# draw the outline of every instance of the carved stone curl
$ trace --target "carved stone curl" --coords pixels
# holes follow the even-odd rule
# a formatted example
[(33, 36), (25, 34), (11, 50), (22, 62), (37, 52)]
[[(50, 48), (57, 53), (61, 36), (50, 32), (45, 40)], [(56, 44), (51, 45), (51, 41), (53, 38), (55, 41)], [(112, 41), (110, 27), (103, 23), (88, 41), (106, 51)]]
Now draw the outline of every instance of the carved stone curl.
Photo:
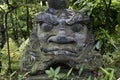
[[(102, 55), (98, 54), (100, 53), (98, 52), (93, 49), (94, 45), (94, 38), (92, 32), (92, 28), (91, 26), (89, 17), (80, 12), (77, 12), (67, 9), (68, 7), (68, 0), (48, 0), (49, 8), (45, 11), (39, 14), (35, 17), (35, 26), (30, 36), (30, 45), (25, 51), (22, 58), (21, 63), (21, 69), (24, 70), (28, 71), (31, 70), (33, 74), (38, 72), (41, 73), (45, 71), (51, 64), (56, 63), (63, 63), (67, 65), (76, 69), (79, 69), (81, 65), (85, 64), (84, 69), (89, 70), (95, 70), (102, 66)], [(61, 3), (61, 4), (53, 6), (54, 3), (59, 3), (57, 2)], [(63, 2), (61, 1), (64, 1), (64, 4), (62, 5)]]

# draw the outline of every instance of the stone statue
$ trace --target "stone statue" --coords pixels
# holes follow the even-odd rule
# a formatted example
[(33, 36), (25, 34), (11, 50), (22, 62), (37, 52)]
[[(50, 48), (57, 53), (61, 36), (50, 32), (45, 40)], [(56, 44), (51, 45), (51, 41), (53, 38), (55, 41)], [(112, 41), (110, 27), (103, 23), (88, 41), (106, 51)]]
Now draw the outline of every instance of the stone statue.
[(94, 50), (94, 37), (92, 33), (92, 29), (89, 17), (80, 12), (76, 12), (68, 9), (69, 5), (69, 0), (47, 0), (49, 7), (47, 10), (39, 14), (35, 17), (35, 26), (30, 36), (30, 46), (26, 48), (22, 57), (21, 64), (21, 69), (27, 71), (31, 71), (31, 73), (42, 73), (49, 67), (53, 64), (62, 63), (74, 68), (75, 69), (79, 69), (81, 65), (84, 65), (84, 69), (92, 71), (98, 69), (101, 65), (102, 67), (102, 55), (98, 52)]

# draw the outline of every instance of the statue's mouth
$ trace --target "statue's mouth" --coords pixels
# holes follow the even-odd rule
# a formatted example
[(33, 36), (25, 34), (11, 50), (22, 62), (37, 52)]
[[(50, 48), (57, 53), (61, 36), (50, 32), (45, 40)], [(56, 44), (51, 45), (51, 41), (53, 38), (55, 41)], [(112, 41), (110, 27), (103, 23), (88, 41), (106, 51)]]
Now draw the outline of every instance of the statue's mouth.
[(72, 49), (61, 49), (55, 48), (57, 49), (42, 49), (42, 51), (46, 54), (50, 54), (59, 55), (63, 55), (76, 56), (78, 55), (78, 52)]

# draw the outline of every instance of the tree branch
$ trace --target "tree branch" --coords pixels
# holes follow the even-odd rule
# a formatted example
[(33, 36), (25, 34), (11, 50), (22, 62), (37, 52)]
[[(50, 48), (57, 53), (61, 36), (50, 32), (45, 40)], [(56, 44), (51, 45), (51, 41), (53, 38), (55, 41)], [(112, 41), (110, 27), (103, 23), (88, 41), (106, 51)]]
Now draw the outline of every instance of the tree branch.
[(18, 7), (13, 7), (10, 3), (9, 5), (9, 1), (7, 0), (6, 1), (7, 6), (8, 4), (8, 10), (9, 11), (5, 12), (4, 16), (5, 14), (4, 18), (5, 16), (5, 21), (4, 25), (6, 34), (6, 38), (8, 51), (8, 68), (7, 73), (12, 73), (11, 64), (10, 52), (9, 41), (8, 26), (7, 25), (8, 22), (7, 21), (8, 14), (17, 8)]
[(104, 0), (103, 1), (105, 4), (106, 8), (105, 13), (106, 17), (106, 21), (105, 25), (107, 26), (104, 28), (109, 30), (110, 24), (110, 14), (109, 16), (110, 12), (110, 7), (112, 0), (109, 0), (109, 3), (107, 4), (108, 3)]
[(107, 9), (107, 4), (105, 0), (103, 0), (104, 3)]
[(1, 6), (0, 8), (5, 14), (5, 11)]

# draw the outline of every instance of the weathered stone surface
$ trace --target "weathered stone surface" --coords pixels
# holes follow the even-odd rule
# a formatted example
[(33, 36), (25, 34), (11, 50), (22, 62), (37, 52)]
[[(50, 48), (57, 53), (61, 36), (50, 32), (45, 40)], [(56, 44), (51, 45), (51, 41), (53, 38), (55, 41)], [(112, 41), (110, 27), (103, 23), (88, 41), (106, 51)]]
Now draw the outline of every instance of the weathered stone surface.
[[(94, 37), (92, 33), (92, 28), (91, 26), (89, 17), (80, 12), (77, 12), (67, 9), (69, 7), (65, 7), (68, 5), (68, 0), (53, 0), (48, 0), (49, 4), (50, 4), (48, 9), (45, 11), (39, 14), (35, 17), (35, 26), (30, 36), (30, 46), (26, 48), (21, 61), (21, 69), (27, 71), (31, 71), (31, 73), (35, 74), (39, 73), (43, 73), (46, 69), (47, 68), (54, 63), (63, 63), (67, 65), (76, 69), (79, 69), (82, 64), (84, 64), (84, 69), (89, 70), (95, 70), (102, 66), (102, 55), (98, 52), (93, 49), (94, 45)], [(59, 9), (57, 8), (58, 6), (53, 6), (54, 1), (55, 1), (61, 2), (61, 4), (62, 5), (61, 1), (65, 1), (63, 6), (61, 6), (59, 6)]]

